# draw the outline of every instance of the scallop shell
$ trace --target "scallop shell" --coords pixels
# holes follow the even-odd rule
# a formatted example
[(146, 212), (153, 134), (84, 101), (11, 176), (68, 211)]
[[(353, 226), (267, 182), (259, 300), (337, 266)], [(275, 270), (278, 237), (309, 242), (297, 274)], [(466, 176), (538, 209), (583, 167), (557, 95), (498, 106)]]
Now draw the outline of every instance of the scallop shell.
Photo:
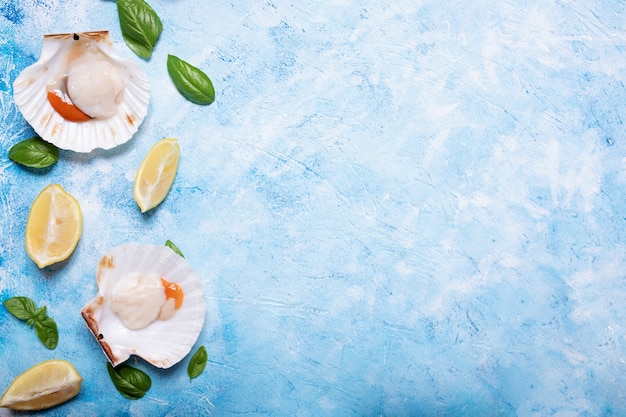
[[(110, 149), (128, 141), (138, 129), (147, 113), (150, 95), (150, 85), (146, 73), (137, 65), (121, 58), (115, 52), (109, 30), (68, 34), (51, 34), (43, 36), (41, 57), (37, 62), (23, 70), (14, 83), (14, 100), (24, 117), (42, 138), (60, 148), (80, 152), (89, 152), (97, 148)], [(87, 55), (108, 61), (117, 67), (126, 83), (122, 100), (118, 105), (116, 114), (107, 119), (94, 119), (84, 122), (73, 122), (66, 120), (55, 111), (48, 101), (46, 87), (47, 83), (61, 76), (66, 75), (71, 64)]]
[[(107, 358), (114, 367), (124, 362), (132, 355), (138, 356), (155, 366), (161, 368), (168, 368), (179, 362), (188, 354), (198, 338), (204, 324), (206, 304), (203, 298), (203, 289), (197, 274), (185, 259), (166, 246), (129, 243), (115, 248), (100, 259), (97, 270), (98, 295), (83, 307), (81, 313), (88, 327), (100, 345)], [(130, 273), (156, 273), (168, 281), (177, 283), (184, 291), (184, 301), (173, 317), (167, 320), (157, 320), (139, 330), (129, 330), (109, 307), (113, 288)]]

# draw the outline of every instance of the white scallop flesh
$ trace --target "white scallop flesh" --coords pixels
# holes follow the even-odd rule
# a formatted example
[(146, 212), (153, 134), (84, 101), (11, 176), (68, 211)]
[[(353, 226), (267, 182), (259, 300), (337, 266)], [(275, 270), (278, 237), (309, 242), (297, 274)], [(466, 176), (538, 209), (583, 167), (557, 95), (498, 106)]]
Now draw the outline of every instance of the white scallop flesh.
[(117, 314), (126, 327), (133, 330), (141, 329), (158, 319), (162, 308), (166, 302), (166, 297), (163, 285), (160, 277), (154, 273), (143, 274), (137, 273), (132, 273), (123, 278), (113, 289), (111, 296), (111, 310)]
[(93, 118), (100, 118), (102, 119), (111, 117), (117, 113), (117, 107), (123, 97), (124, 85), (124, 81), (119, 70), (109, 62), (104, 60), (95, 60), (80, 63), (70, 68), (67, 77), (67, 89), (70, 97), (75, 106), (85, 113)]
[[(13, 98), (20, 112), (41, 138), (61, 148), (78, 152), (90, 152), (96, 149), (110, 149), (129, 141), (138, 130), (148, 111), (150, 95), (150, 84), (146, 72), (137, 64), (118, 55), (109, 31), (88, 32), (44, 35), (40, 59), (22, 71), (13, 83)], [(66, 120), (48, 101), (48, 92), (53, 91), (63, 100), (79, 109), (91, 118), (85, 121)]]
[[(160, 368), (168, 368), (179, 362), (186, 356), (197, 341), (204, 324), (206, 308), (201, 281), (197, 273), (185, 259), (164, 245), (152, 245), (129, 243), (111, 249), (98, 262), (96, 274), (98, 291), (94, 298), (83, 307), (81, 315), (112, 366), (117, 366), (135, 355)], [(168, 298), (161, 278), (180, 287), (184, 295), (184, 302), (176, 309), (174, 299)]]
[(168, 320), (172, 318), (176, 312), (175, 301), (174, 299), (170, 298), (168, 298), (162, 306), (158, 316), (159, 321), (160, 320)]

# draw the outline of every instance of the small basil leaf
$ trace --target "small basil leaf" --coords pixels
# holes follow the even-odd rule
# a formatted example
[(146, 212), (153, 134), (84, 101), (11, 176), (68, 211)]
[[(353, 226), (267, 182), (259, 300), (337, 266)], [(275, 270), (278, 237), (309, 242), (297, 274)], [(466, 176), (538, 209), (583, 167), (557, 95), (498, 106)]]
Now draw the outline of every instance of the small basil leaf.
[(188, 373), (190, 380), (199, 376), (204, 370), (206, 366), (207, 360), (207, 353), (205, 347), (201, 346), (194, 354), (191, 359), (188, 365)]
[(136, 368), (123, 364), (115, 368), (107, 361), (107, 370), (112, 381), (116, 389), (127, 399), (136, 400), (143, 397), (151, 387), (151, 379), (146, 373)]
[(172, 55), (168, 55), (167, 64), (168, 72), (175, 86), (182, 96), (194, 103), (202, 105), (207, 105), (212, 103), (215, 98), (215, 93), (213, 85), (211, 81), (207, 75), (199, 69), (193, 66), (177, 57)]
[(35, 319), (40, 321), (44, 319), (45, 318), (47, 314), (47, 310), (46, 306), (41, 306), (43, 307), (38, 308), (35, 313), (34, 316)]
[(52, 349), (56, 348), (58, 341), (58, 333), (57, 326), (54, 320), (49, 317), (45, 317), (42, 321), (36, 320), (34, 324), (34, 328), (37, 335), (40, 340), (47, 348)]
[(58, 161), (59, 150), (56, 146), (43, 140), (39, 137), (31, 137), (33, 138), (26, 139), (12, 146), (9, 150), (8, 157), (15, 162), (28, 167), (35, 168), (44, 168), (50, 166)]
[(165, 246), (169, 247), (171, 249), (180, 256), (184, 258), (184, 256), (180, 250), (172, 241), (168, 240), (165, 242)]
[(129, 48), (138, 56), (145, 59), (149, 59), (158, 40), (163, 29), (162, 23), (159, 17), (152, 7), (145, 0), (117, 0), (117, 4), (118, 14), (122, 35)]
[(34, 317), (37, 311), (36, 304), (32, 300), (27, 297), (21, 296), (10, 298), (4, 301), (4, 305), (7, 310), (15, 317), (21, 320), (27, 320)]

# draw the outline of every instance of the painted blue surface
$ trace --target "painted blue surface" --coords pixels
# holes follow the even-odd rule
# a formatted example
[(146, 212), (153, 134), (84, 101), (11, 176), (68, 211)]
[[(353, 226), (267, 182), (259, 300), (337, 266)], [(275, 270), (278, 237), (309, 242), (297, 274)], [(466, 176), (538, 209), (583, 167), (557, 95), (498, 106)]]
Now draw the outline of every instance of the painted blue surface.
[[(499, 416), (578, 416), (623, 415), (626, 405), (626, 244), (626, 136), (626, 4), (618, 1), (389, 1), (337, 2), (154, 0), (150, 2), (163, 19), (164, 31), (150, 62), (134, 57), (122, 41), (114, 1), (7, 1), (0, 9), (0, 147), (0, 299), (24, 294), (45, 305), (61, 330), (59, 346), (51, 352), (37, 342), (33, 332), (0, 307), (0, 390), (25, 369), (46, 358), (70, 359), (85, 379), (78, 398), (44, 414), (52, 416), (147, 415), (371, 416), (468, 415)], [(141, 401), (126, 401), (114, 389), (106, 373), (105, 358), (81, 320), (79, 310), (96, 293), (95, 264), (108, 249), (126, 242), (164, 243), (170, 238), (202, 276), (208, 308), (206, 324), (197, 345), (205, 345), (210, 359), (205, 373), (190, 383), (186, 375), (187, 360), (164, 372), (135, 359), (131, 362), (151, 375), (153, 387)], [(43, 34), (110, 29), (120, 54), (145, 68), (153, 86), (149, 115), (132, 141), (116, 149), (83, 155), (62, 150), (59, 163), (42, 173), (18, 167), (5, 157), (10, 146), (33, 134), (12, 101), (12, 84), (19, 72), (38, 58)], [(72, 258), (62, 264), (40, 271), (24, 252), (23, 233), (30, 203), (45, 185), (59, 182), (81, 202), (84, 219), (83, 236)], [(168, 198), (155, 210), (142, 216), (132, 198), (132, 181), (138, 164), (156, 139), (178, 137), (182, 152), (178, 175)], [(169, 52), (201, 68), (213, 79), (217, 101), (206, 108), (180, 98), (169, 80), (165, 64)]]

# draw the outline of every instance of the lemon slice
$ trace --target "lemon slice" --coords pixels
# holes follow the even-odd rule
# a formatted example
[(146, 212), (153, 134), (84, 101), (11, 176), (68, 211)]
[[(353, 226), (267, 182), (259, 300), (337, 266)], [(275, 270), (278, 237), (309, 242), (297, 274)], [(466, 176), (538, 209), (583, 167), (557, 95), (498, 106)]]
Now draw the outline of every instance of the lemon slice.
[(135, 177), (133, 196), (139, 207), (143, 213), (159, 205), (166, 197), (174, 181), (176, 174), (181, 151), (175, 138), (164, 138), (153, 145), (139, 167)]
[(15, 378), (0, 399), (0, 407), (16, 410), (40, 410), (52, 407), (72, 399), (80, 392), (82, 378), (70, 362), (63, 360), (49, 360), (37, 364)]
[(58, 184), (51, 184), (42, 190), (31, 206), (27, 222), (25, 238), (26, 250), (31, 259), (41, 268), (66, 259), (72, 254), (80, 238), (82, 230), (82, 215), (79, 202)]

